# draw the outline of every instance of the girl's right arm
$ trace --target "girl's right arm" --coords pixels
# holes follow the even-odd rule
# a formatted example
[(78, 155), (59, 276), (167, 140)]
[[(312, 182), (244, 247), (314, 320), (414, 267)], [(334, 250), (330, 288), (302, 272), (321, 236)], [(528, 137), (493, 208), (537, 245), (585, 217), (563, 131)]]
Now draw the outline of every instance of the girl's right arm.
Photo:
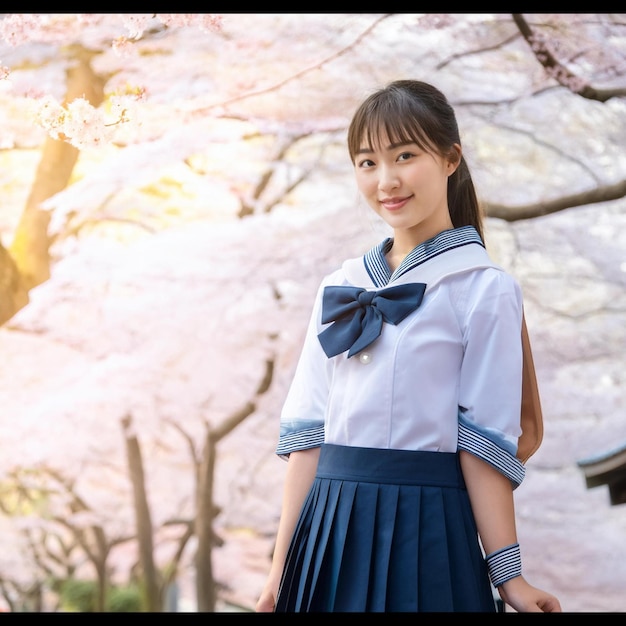
[(314, 479), (319, 457), (320, 447), (290, 452), (285, 480), (281, 513), (271, 566), (267, 581), (256, 604), (256, 612), (270, 612), (274, 611), (279, 586), (289, 545), (303, 504)]

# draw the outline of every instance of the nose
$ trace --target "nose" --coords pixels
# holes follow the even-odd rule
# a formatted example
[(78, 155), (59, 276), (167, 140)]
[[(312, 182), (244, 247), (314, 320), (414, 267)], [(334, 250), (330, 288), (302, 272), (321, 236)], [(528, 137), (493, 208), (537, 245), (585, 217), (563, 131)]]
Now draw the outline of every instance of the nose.
[(389, 166), (381, 166), (379, 169), (379, 173), (378, 188), (381, 192), (388, 193), (392, 190), (398, 188), (400, 185), (400, 181), (394, 168)]

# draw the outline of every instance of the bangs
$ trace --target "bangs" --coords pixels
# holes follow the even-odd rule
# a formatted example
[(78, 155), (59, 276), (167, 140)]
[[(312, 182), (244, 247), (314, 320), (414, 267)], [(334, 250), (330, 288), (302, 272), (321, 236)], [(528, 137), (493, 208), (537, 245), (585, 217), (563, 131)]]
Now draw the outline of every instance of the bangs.
[(428, 135), (420, 121), (424, 116), (424, 111), (408, 98), (371, 100), (365, 103), (355, 116), (348, 132), (348, 147), (351, 160), (354, 162), (357, 153), (363, 148), (374, 150), (387, 147), (382, 144), (388, 141), (393, 144), (414, 143), (421, 149), (429, 152), (438, 151), (435, 145), (429, 139)]

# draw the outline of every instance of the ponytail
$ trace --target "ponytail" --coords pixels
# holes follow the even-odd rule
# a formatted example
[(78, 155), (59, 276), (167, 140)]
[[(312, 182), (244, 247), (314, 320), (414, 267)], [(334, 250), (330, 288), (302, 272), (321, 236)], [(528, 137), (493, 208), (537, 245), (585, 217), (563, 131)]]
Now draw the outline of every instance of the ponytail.
[(448, 177), (448, 203), (450, 216), (454, 227), (458, 227), (470, 225), (474, 226), (484, 243), (482, 211), (480, 207), (471, 175), (465, 158), (462, 155), (459, 165), (453, 174)]

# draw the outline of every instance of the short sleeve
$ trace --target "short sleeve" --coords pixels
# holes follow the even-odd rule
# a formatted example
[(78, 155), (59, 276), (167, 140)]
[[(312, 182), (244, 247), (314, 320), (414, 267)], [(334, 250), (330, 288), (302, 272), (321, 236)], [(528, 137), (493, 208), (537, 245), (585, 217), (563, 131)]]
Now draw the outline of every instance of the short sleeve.
[(302, 350), (281, 412), (279, 441), (275, 452), (283, 458), (287, 458), (291, 452), (318, 446), (324, 442), (324, 422), (330, 382), (330, 370), (332, 366), (321, 346), (318, 337), (321, 315), (321, 298), (325, 281), (319, 287), (305, 336)]
[(522, 306), (521, 290), (516, 280), (504, 271), (488, 269), (476, 274), (464, 296), (466, 300), (466, 317), (462, 322), (464, 352), (459, 385), (459, 447), (483, 459), (509, 478), (515, 488), (521, 484), (525, 474), (525, 468), (516, 456), (518, 439), (521, 434), (521, 402), (523, 357), (521, 340)]

